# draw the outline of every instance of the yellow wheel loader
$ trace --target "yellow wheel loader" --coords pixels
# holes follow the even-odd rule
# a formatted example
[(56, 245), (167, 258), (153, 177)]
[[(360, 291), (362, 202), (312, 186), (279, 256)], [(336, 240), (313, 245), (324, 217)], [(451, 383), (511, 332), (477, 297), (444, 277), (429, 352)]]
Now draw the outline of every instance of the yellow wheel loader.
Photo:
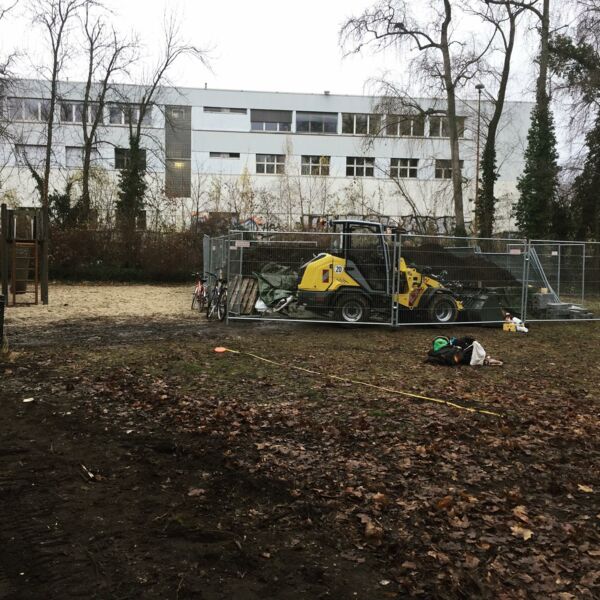
[(457, 296), (435, 277), (421, 272), (406, 263), (401, 256), (394, 265), (394, 236), (386, 235), (383, 224), (365, 221), (337, 220), (331, 222), (334, 242), (329, 252), (319, 254), (302, 266), (299, 273), (298, 303), (314, 313), (332, 315), (334, 320), (351, 323), (369, 320), (371, 313), (390, 314), (392, 308), (410, 313), (419, 320), (430, 322), (447, 323), (456, 321), (464, 306)]

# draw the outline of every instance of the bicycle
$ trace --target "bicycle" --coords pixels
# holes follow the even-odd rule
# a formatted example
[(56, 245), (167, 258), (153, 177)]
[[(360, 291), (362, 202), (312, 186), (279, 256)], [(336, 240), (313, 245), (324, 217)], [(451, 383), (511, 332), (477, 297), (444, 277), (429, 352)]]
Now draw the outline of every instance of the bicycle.
[(195, 281), (195, 285), (192, 298), (191, 310), (197, 310), (201, 312), (205, 309), (208, 297), (208, 292), (206, 284), (207, 279), (201, 276), (200, 273), (194, 273)]
[(226, 315), (227, 309), (227, 293), (226, 280), (220, 277), (215, 276), (215, 283), (209, 295), (209, 299), (206, 310), (207, 319), (211, 319), (216, 315), (219, 321), (223, 321)]

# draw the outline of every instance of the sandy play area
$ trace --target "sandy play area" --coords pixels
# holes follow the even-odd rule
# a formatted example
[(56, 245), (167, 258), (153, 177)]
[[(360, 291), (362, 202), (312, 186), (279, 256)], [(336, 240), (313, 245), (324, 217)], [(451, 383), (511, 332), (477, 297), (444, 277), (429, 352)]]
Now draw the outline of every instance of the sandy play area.
[(36, 325), (76, 319), (90, 319), (110, 317), (158, 317), (165, 319), (198, 318), (198, 314), (190, 311), (193, 282), (188, 285), (99, 284), (52, 284), (49, 289), (49, 305), (23, 305), (15, 307), (8, 307), (6, 311), (6, 321), (8, 326)]

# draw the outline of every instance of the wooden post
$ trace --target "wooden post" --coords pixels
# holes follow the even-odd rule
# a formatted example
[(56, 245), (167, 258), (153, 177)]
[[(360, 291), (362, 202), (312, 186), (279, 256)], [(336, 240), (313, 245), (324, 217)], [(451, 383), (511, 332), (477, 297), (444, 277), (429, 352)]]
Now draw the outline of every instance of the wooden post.
[(35, 239), (33, 248), (34, 250), (35, 261), (34, 272), (35, 298), (35, 304), (37, 305), (39, 301), (39, 292), (38, 288), (39, 284), (39, 243)]
[(8, 225), (8, 212), (7, 205), (3, 203), (0, 207), (0, 278), (1, 288), (0, 292), (3, 297), (4, 295), (5, 302), (8, 302), (8, 285), (9, 263)]
[(16, 243), (17, 242), (13, 241), (12, 246), (12, 269), (11, 276), (12, 298), (12, 307), (16, 306), (16, 300), (17, 278), (16, 258), (17, 252)]

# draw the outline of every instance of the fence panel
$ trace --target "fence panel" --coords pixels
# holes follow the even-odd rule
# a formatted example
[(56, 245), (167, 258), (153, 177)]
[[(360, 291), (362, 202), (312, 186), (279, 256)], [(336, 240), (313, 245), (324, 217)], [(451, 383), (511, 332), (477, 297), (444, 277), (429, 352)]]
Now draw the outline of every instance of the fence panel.
[(591, 242), (585, 244), (585, 251), (582, 302), (585, 307), (592, 312), (595, 318), (600, 317), (600, 242)]
[(397, 299), (397, 324), (424, 323), (443, 325), (450, 325), (456, 322), (467, 323), (502, 323), (507, 313), (520, 318), (524, 317), (526, 298), (524, 284), (526, 273), (526, 240), (502, 239), (463, 238), (437, 236), (401, 235), (399, 242), (399, 265)]
[(215, 277), (223, 276), (227, 273), (228, 263), (228, 258), (229, 236), (210, 237), (205, 235), (203, 239), (203, 261), (204, 273), (207, 277), (209, 286), (215, 285)]
[(230, 233), (228, 283), (228, 319), (294, 320), (308, 322), (336, 322), (364, 324), (392, 324), (392, 283), (391, 254), (393, 250), (393, 236), (374, 234), (366, 231), (353, 233), (309, 232), (259, 232), (238, 231)]
[(599, 266), (598, 244), (566, 241), (532, 240), (529, 246), (528, 307), (528, 321), (581, 320), (598, 319), (598, 294)]
[(600, 319), (600, 243), (529, 241), (523, 239), (469, 238), (373, 232), (368, 223), (362, 230), (354, 224), (351, 232), (290, 232), (236, 231), (223, 238), (211, 238), (207, 272), (228, 274), (229, 319), (296, 320), (310, 322), (370, 323), (399, 326), (411, 324), (501, 324), (509, 314), (527, 321), (586, 319)]

